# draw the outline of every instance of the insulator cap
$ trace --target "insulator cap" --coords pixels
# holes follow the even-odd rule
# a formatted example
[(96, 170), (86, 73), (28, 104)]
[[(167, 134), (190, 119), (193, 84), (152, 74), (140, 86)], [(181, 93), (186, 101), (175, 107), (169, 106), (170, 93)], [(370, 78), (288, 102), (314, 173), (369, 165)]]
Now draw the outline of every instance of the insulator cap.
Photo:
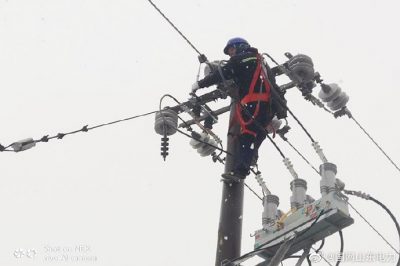
[(295, 82), (306, 83), (312, 81), (314, 78), (315, 73), (314, 70), (314, 66), (312, 60), (309, 56), (298, 54), (289, 59), (288, 64), (288, 68), (290, 72), (291, 77)]
[(266, 198), (267, 203), (273, 203), (277, 205), (275, 206), (279, 206), (279, 197), (275, 195), (269, 194), (271, 195), (267, 195)]
[(293, 189), (297, 187), (301, 187), (305, 189), (307, 189), (307, 182), (305, 180), (301, 179), (296, 179), (292, 181), (291, 180), (290, 187), (293, 192)]
[(328, 103), (328, 107), (333, 111), (336, 111), (341, 109), (345, 107), (349, 100), (349, 96), (344, 92), (341, 89), (337, 84), (333, 83), (331, 84), (321, 84), (321, 90), (318, 95), (321, 100)]
[(333, 111), (336, 111), (341, 109), (345, 107), (349, 100), (349, 96), (344, 92), (342, 92), (339, 97), (338, 97), (332, 101), (328, 103), (328, 107)]

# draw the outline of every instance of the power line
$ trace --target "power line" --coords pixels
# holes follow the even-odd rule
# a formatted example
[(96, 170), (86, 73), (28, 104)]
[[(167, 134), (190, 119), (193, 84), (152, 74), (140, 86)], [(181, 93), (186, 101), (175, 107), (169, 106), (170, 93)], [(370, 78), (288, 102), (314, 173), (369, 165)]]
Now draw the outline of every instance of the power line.
[(384, 240), (387, 244), (388, 245), (398, 254), (399, 254), (399, 250), (398, 252), (383, 235), (367, 220), (352, 204), (348, 201), (349, 206), (361, 217), (371, 228), (372, 229)]
[(158, 5), (154, 4), (151, 0), (148, 0), (148, 1), (160, 14), (178, 33), (201, 57), (203, 55), (189, 40), (174, 24), (157, 6)]
[(351, 118), (359, 127), (365, 134), (377, 147), (391, 163), (400, 173), (400, 169), (397, 165), (391, 158), (383, 149), (365, 129), (354, 117), (355, 116), (351, 115)]
[[(265, 131), (267, 137), (274, 146), (276, 149), (280, 154), (283, 159), (286, 159), (286, 157), (282, 151), (273, 139), (269, 136), (267, 131), (266, 129), (262, 127)], [(258, 121), (257, 124), (259, 125)], [(253, 121), (256, 122), (256, 120)]]
[[(373, 197), (365, 193), (359, 191), (345, 190), (344, 191), (345, 194), (359, 197), (363, 199), (370, 200), (377, 204), (387, 212), (395, 224), (397, 231), (399, 239), (400, 239), (400, 226), (396, 218), (390, 210), (382, 203)], [(399, 255), (400, 255), (399, 251), (398, 251), (384, 238), (382, 234), (380, 234), (378, 230), (373, 227), (371, 223), (356, 210), (347, 200), (349, 204), (357, 213), (383, 240)], [(397, 265), (400, 265), (400, 257), (399, 257)]]
[(257, 194), (251, 187), (244, 182), (244, 185), (257, 197), (262, 201), (263, 201), (262, 197)]
[[(87, 132), (99, 128), (108, 126), (127, 121), (146, 116), (156, 113), (158, 111), (154, 111), (142, 114), (133, 116), (126, 118), (117, 120), (110, 122), (97, 125), (90, 127), (86, 125), (81, 128), (80, 129), (65, 133), (57, 133), (56, 135), (49, 137), (49, 135), (46, 135), (39, 139), (35, 140), (32, 139), (22, 143), (25, 145), (34, 144), (42, 142), (46, 143), (51, 140), (55, 139), (59, 139), (60, 140), (64, 138), (66, 136), (75, 134), (83, 132)], [(9, 145), (5, 147), (1, 148), (2, 146), (0, 148), (0, 152), (5, 151), (10, 151), (17, 152), (21, 150), (11, 150), (7, 149), (18, 143), (19, 142), (14, 142)]]
[(287, 138), (286, 140), (284, 139), (289, 145), (307, 164), (320, 176), (320, 173), (319, 172), (307, 159), (295, 146), (291, 144), (291, 143)]

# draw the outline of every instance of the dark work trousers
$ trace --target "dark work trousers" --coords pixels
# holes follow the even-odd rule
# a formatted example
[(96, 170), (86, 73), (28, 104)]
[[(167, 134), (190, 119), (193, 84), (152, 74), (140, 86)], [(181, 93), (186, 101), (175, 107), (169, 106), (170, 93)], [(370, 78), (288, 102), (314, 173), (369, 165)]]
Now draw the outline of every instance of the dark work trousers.
[(266, 137), (266, 133), (265, 129), (272, 119), (270, 108), (270, 104), (266, 102), (260, 102), (259, 110), (255, 117), (254, 121), (250, 120), (252, 115), (253, 117), (256, 109), (257, 102), (251, 102), (242, 108), (241, 113), (242, 117), (244, 121), (252, 121), (249, 125), (241, 125), (241, 133), (238, 138), (240, 145), (236, 158), (237, 160), (235, 164), (234, 173), (245, 176), (248, 175), (253, 158), (258, 156), (258, 150), (262, 143)]

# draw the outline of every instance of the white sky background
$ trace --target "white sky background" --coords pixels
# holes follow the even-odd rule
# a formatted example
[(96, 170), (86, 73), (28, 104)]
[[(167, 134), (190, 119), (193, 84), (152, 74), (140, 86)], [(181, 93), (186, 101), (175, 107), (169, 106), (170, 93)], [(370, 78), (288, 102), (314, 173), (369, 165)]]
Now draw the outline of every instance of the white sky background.
[[(160, 156), (160, 136), (153, 131), (155, 117), (151, 116), (41, 144), (25, 153), (0, 153), (0, 265), (166, 265), (214, 265), (222, 185), (219, 181), (223, 166), (201, 157), (188, 145), (189, 139), (178, 134), (171, 137), (170, 154), (165, 163)], [(181, 100), (186, 100), (197, 73), (198, 63), (196, 54), (145, 0), (127, 1), (44, 1), (0, 0), (0, 83), (2, 103), (0, 107), (1, 134), (0, 143), (4, 145), (30, 136), (36, 139), (48, 134), (52, 135), (155, 110), (162, 95), (168, 92)], [(197, 0), (185, 1), (172, 0), (155, 2), (210, 60), (227, 58), (221, 51), (228, 38), (238, 36), (244, 37), (254, 46), (284, 62), (284, 52), (303, 53), (312, 57), (316, 68), (327, 82), (337, 82), (350, 97), (349, 108), (357, 119), (364, 125), (395, 161), (400, 162), (400, 143), (398, 139), (399, 64), (398, 1), (259, 1)], [(329, 160), (338, 165), (338, 177), (346, 183), (348, 189), (361, 190), (371, 194), (384, 203), (399, 217), (398, 188), (400, 175), (352, 121), (347, 118), (335, 119), (320, 109), (303, 100), (300, 93), (293, 89), (287, 95), (290, 106), (322, 146)], [(290, 176), (272, 145), (266, 140), (260, 151), (260, 167), (268, 186), (281, 200), (280, 210), (288, 211), (290, 204)], [(355, 213), (351, 212), (356, 221), (350, 228), (344, 230), (345, 251), (394, 253)], [(246, 189), (243, 228), (242, 253), (252, 250), (253, 239), (248, 236), (261, 227), (262, 208), (259, 200)], [(394, 226), (385, 212), (371, 202), (352, 198), (353, 203), (388, 239), (396, 248), (399, 244)], [(310, 195), (319, 198), (319, 177), (281, 139), (275, 139), (291, 160), (300, 176), (308, 181)], [(73, 247), (86, 244), (91, 250), (84, 254), (70, 252), (66, 254), (97, 257), (97, 262), (47, 262), (45, 258), (61, 254), (47, 251), (49, 247)], [(320, 163), (307, 138), (291, 118), (292, 132), (287, 136), (316, 166)], [(18, 249), (35, 249), (38, 253), (34, 259), (13, 257), (13, 252)], [(339, 248), (339, 236), (335, 235), (327, 239), (324, 252), (336, 252)], [(225, 140), (228, 119), (226, 114), (215, 127), (215, 131)], [(252, 176), (246, 180), (256, 191), (260, 190)], [(211, 106), (218, 107), (228, 104), (226, 100)], [(286, 261), (283, 265), (294, 265), (296, 261)]]

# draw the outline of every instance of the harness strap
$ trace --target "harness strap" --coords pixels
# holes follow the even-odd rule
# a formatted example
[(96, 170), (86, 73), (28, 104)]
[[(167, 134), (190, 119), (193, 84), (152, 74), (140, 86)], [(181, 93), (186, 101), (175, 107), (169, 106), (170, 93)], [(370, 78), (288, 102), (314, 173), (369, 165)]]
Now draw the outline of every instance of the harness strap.
[[(270, 100), (270, 93), (271, 85), (269, 82), (268, 78), (262, 69), (261, 58), (259, 54), (257, 56), (257, 66), (255, 71), (250, 85), (248, 94), (239, 102), (237, 103), (236, 110), (236, 115), (239, 121), (242, 130), (242, 134), (248, 134), (252, 135), (256, 138), (256, 132), (248, 130), (246, 126), (254, 122), (254, 118), (258, 115), (260, 107), (260, 101), (267, 102)], [(251, 102), (257, 102), (255, 111), (251, 118), (247, 121), (245, 121), (241, 113), (243, 106)], [(257, 93), (254, 92), (255, 86), (261, 75), (262, 79), (261, 81), (264, 86), (266, 91)]]

